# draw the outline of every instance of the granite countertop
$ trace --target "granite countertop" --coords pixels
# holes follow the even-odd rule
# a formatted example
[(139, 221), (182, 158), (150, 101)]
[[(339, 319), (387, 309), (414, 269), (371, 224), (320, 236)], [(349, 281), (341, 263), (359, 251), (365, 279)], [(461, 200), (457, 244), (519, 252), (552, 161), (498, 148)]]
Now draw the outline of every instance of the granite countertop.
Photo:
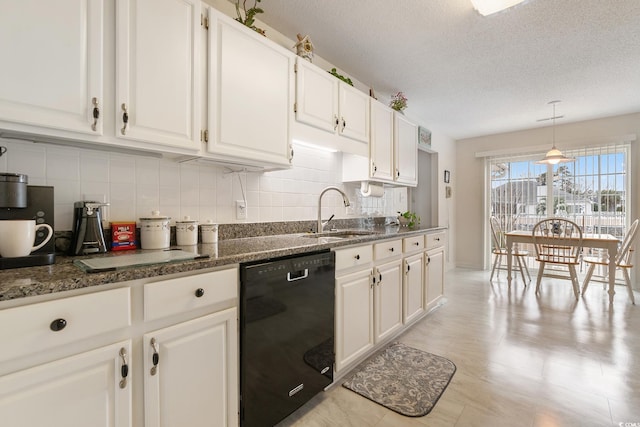
[[(88, 273), (73, 263), (74, 260), (88, 257), (57, 256), (54, 265), (0, 270), (0, 302), (15, 299), (132, 280), (148, 278), (177, 273), (248, 262), (304, 253), (396, 237), (403, 237), (446, 228), (434, 226), (425, 226), (411, 229), (395, 226), (377, 226), (367, 229), (375, 233), (340, 239), (329, 239), (306, 233), (283, 234), (229, 239), (221, 240), (216, 244), (197, 244), (197, 253), (210, 256), (208, 258), (127, 268), (97, 273)], [(134, 251), (111, 252), (92, 257), (106, 257), (149, 252), (141, 250)]]

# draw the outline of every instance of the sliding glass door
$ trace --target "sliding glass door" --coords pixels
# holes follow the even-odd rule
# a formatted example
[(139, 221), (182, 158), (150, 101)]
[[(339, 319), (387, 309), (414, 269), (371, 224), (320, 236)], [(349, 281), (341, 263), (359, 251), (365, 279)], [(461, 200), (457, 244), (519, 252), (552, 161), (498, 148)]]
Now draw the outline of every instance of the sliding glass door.
[(576, 150), (565, 150), (565, 154), (576, 159), (575, 162), (552, 165), (541, 165), (535, 163), (542, 155), (495, 157), (487, 159), (487, 168), (489, 176), (489, 209), (488, 216), (496, 216), (500, 221), (505, 231), (518, 230), (531, 230), (536, 222), (545, 217), (557, 216), (566, 217), (581, 225), (585, 233), (607, 233), (622, 238), (629, 224), (630, 201), (629, 180), (630, 175), (629, 164), (630, 144), (617, 144), (598, 147), (593, 147)]

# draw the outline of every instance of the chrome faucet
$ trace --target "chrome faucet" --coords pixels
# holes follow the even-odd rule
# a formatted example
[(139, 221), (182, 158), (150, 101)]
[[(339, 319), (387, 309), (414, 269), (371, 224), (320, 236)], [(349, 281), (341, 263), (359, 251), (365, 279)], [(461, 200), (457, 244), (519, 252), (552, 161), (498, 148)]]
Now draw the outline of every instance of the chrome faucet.
[(340, 193), (343, 199), (344, 206), (346, 207), (350, 206), (350, 202), (347, 196), (340, 188), (333, 186), (329, 186), (322, 190), (319, 196), (318, 201), (318, 205), (317, 228), (317, 233), (322, 233), (324, 225), (321, 218), (321, 207), (322, 197), (326, 192), (330, 190), (334, 190)]

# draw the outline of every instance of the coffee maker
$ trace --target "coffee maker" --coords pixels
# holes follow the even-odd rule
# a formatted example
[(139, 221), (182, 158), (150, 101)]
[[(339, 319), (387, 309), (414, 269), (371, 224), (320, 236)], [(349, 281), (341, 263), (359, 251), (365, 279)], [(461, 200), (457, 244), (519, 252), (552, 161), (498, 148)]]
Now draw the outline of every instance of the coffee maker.
[(101, 218), (100, 207), (109, 206), (109, 203), (102, 203), (95, 201), (79, 201), (74, 203), (73, 233), (71, 243), (69, 250), (69, 255), (82, 255), (102, 253), (108, 252), (104, 237)]
[[(36, 224), (46, 223), (54, 227), (54, 188), (50, 186), (38, 186), (28, 185), (28, 175), (12, 173), (1, 173), (0, 178), (0, 220), (35, 220)], [(52, 237), (43, 247), (24, 257), (6, 258), (0, 257), (0, 269), (50, 265), (55, 263), (55, 237)], [(39, 244), (47, 238), (47, 233), (40, 231), (36, 235), (35, 245)]]

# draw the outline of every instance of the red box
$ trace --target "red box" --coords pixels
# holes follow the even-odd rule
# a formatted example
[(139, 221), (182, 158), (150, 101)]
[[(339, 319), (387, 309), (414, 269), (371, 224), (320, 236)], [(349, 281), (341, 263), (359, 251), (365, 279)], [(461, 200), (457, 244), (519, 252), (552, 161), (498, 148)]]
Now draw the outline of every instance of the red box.
[(135, 249), (137, 248), (136, 235), (136, 222), (112, 222), (111, 225), (112, 239), (111, 250), (114, 251)]

